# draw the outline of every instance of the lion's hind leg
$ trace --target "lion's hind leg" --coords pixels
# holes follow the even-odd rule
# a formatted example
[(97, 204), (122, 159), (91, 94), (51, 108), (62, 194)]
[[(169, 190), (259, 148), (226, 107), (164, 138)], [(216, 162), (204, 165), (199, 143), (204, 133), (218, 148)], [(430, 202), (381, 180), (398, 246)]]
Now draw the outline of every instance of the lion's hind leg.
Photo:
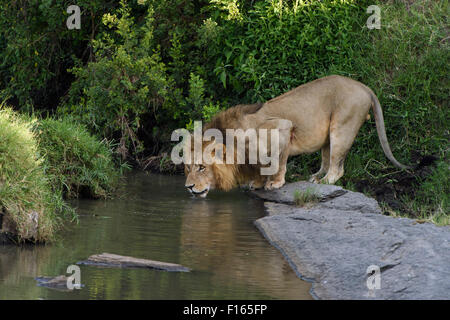
[[(325, 176), (320, 181), (320, 183), (333, 184), (343, 176), (344, 172), (344, 162), (348, 152), (350, 149), (361, 126), (365, 120), (367, 112), (367, 109), (360, 108), (357, 112), (351, 115), (347, 113), (342, 113), (335, 116), (330, 125), (330, 157), (329, 168)], [(348, 112), (351, 112), (351, 107)]]

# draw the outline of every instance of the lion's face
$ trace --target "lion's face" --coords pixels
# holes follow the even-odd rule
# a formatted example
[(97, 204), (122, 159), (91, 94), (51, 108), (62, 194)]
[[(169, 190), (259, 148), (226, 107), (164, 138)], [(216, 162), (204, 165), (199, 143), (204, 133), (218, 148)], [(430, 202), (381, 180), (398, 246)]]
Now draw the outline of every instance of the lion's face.
[(209, 190), (215, 188), (215, 183), (216, 185), (214, 174), (211, 165), (194, 164), (188, 165), (186, 164), (184, 169), (186, 177), (185, 187), (194, 195), (204, 198), (208, 194)]

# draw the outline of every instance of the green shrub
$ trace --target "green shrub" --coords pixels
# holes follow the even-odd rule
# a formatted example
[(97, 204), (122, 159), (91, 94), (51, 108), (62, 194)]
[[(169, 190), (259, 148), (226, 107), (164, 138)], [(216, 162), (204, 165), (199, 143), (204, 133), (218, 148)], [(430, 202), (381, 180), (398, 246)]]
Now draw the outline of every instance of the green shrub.
[[(237, 13), (213, 20), (206, 20), (200, 32), (201, 43), (208, 42), (204, 54), (205, 68), (214, 74), (210, 77), (215, 80), (213, 85), (228, 88), (242, 99), (249, 102), (264, 101), (281, 94), (301, 84), (328, 74), (331, 65), (338, 64), (344, 71), (352, 63), (350, 59), (355, 47), (354, 35), (360, 32), (360, 26), (366, 19), (362, 5), (352, 0), (347, 1), (325, 0), (323, 1), (288, 2), (278, 1), (256, 1), (252, 7)], [(232, 5), (229, 11), (234, 13), (235, 9)], [(208, 40), (204, 40), (206, 32)], [(224, 7), (223, 2), (220, 8)]]
[[(73, 77), (67, 72), (67, 68), (73, 67), (76, 60), (88, 61), (93, 58), (92, 49), (90, 42), (96, 32), (102, 31), (101, 16), (117, 5), (112, 1), (95, 0), (63, 1), (39, 0), (20, 0), (14, 1), (0, 0), (1, 9), (0, 19), (0, 100), (10, 97), (10, 102), (22, 110), (54, 109), (69, 87)], [(66, 21), (69, 15), (66, 11), (69, 6), (75, 4), (81, 8), (81, 30), (69, 30), (66, 25)]]
[[(101, 34), (93, 43), (95, 54), (95, 61), (83, 66), (76, 67), (71, 70), (77, 80), (72, 84), (68, 101), (58, 110), (62, 114), (69, 114), (88, 126), (94, 133), (119, 141), (119, 151), (124, 159), (130, 156), (138, 161), (141, 152), (145, 150), (144, 140), (151, 140), (158, 143), (162, 140), (169, 140), (171, 131), (176, 128), (185, 126), (189, 121), (203, 116), (210, 117), (212, 112), (220, 107), (205, 92), (205, 80), (193, 70), (186, 74), (186, 66), (196, 70), (195, 65), (186, 62), (185, 47), (181, 45), (182, 34), (176, 27), (163, 32), (161, 24), (155, 23), (156, 10), (168, 11), (168, 7), (157, 2), (148, 1), (145, 6), (146, 12), (137, 19), (132, 15), (136, 13), (126, 1), (121, 1), (120, 7), (114, 13), (108, 13), (103, 16), (103, 22), (108, 31)], [(161, 37), (161, 31), (170, 37), (170, 46), (164, 50), (160, 48), (162, 39), (154, 37), (156, 32)], [(170, 56), (167, 62), (163, 62), (163, 56)], [(186, 87), (186, 76), (190, 77)]]
[[(32, 123), (20, 117), (10, 109), (0, 108), (0, 208), (6, 209), (6, 214), (14, 222), (19, 240), (28, 240), (43, 241), (51, 239), (61, 222), (62, 213), (71, 212), (63, 201), (61, 193), (57, 190), (52, 189), (50, 181), (44, 171), (43, 164), (45, 160), (39, 152), (37, 140), (31, 129)], [(29, 239), (29, 214), (33, 212), (37, 213), (38, 228), (36, 235), (33, 235), (33, 239)]]
[[(62, 29), (67, 15), (59, 14), (67, 3), (61, 5), (51, 1), (38, 1), (6, 3), (0, 15), (0, 61), (0, 88), (3, 95), (11, 96), (23, 106), (36, 104), (38, 96), (56, 102), (51, 93), (53, 87), (71, 87), (59, 107), (60, 115), (71, 115), (97, 135), (115, 141), (123, 158), (131, 157), (139, 161), (145, 156), (170, 149), (170, 135), (173, 129), (181, 127), (191, 128), (194, 120), (207, 120), (222, 109), (238, 103), (251, 103), (268, 100), (304, 83), (326, 75), (339, 74), (359, 80), (374, 90), (383, 106), (387, 133), (393, 153), (405, 165), (413, 162), (411, 152), (423, 155), (436, 155), (443, 162), (448, 143), (448, 80), (450, 55), (447, 25), (448, 1), (340, 0), (283, 1), (273, 0), (227, 0), (201, 1), (169, 0), (123, 1), (119, 4), (98, 0), (89, 3), (81, 1), (84, 22), (87, 18), (93, 24), (76, 33)], [(353, 188), (364, 178), (372, 184), (383, 181), (396, 173), (385, 158), (379, 144), (374, 121), (370, 120), (363, 126), (348, 156), (345, 167), (346, 175), (338, 182), (348, 188)], [(321, 156), (317, 153), (289, 159), (287, 181), (304, 178), (318, 169)], [(381, 29), (368, 30), (366, 9), (372, 3), (381, 7)], [(36, 17), (24, 25), (18, 22), (31, 16)], [(58, 82), (69, 67), (71, 75)]]
[(153, 45), (153, 12), (150, 8), (143, 24), (138, 26), (130, 15), (131, 9), (127, 6), (125, 1), (121, 1), (121, 6), (115, 14), (105, 14), (102, 21), (113, 33), (103, 33), (100, 39), (93, 42), (95, 53), (95, 62), (91, 62), (85, 67), (79, 67), (71, 69), (77, 79), (72, 85), (70, 95), (71, 99), (67, 107), (61, 109), (63, 113), (68, 113), (76, 117), (83, 123), (87, 124), (95, 132), (105, 137), (117, 139), (120, 143), (120, 148), (123, 158), (127, 158), (130, 150), (133, 155), (138, 155), (144, 149), (137, 133), (141, 125), (141, 118), (145, 113), (153, 112), (158, 115), (168, 96), (168, 90), (171, 85), (171, 81), (166, 74), (166, 67), (161, 61), (159, 53)]
[(89, 133), (85, 127), (68, 118), (60, 120), (48, 118), (38, 121), (34, 127), (39, 139), (39, 149), (45, 158), (44, 165), (46, 174), (52, 182), (53, 189), (62, 191), (63, 195), (68, 198), (75, 198), (79, 196), (98, 198), (105, 198), (111, 195), (117, 185), (121, 171), (127, 166), (123, 165), (118, 169), (113, 161), (112, 146), (107, 140), (100, 141)]

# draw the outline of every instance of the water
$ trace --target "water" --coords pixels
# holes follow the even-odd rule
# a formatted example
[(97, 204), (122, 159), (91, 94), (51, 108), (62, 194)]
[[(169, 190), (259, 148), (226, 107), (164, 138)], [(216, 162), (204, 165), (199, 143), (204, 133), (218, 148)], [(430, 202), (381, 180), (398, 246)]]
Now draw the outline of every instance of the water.
[[(72, 223), (59, 234), (60, 240), (56, 244), (41, 246), (0, 246), (0, 299), (312, 299), (309, 293), (310, 285), (297, 277), (280, 253), (265, 240), (253, 224), (254, 220), (264, 216), (262, 202), (239, 191), (224, 192), (209, 192), (207, 199), (193, 199), (184, 189), (184, 177), (178, 177), (133, 173), (127, 176), (122, 197), (112, 200), (79, 200), (73, 203), (80, 215), (79, 224)], [(65, 292), (38, 286), (35, 277), (65, 275), (68, 266), (84, 259), (91, 255), (105, 252), (181, 264), (193, 270), (187, 273), (176, 273), (144, 269), (127, 269), (105, 268), (81, 265), (81, 283), (85, 286), (80, 290)]]

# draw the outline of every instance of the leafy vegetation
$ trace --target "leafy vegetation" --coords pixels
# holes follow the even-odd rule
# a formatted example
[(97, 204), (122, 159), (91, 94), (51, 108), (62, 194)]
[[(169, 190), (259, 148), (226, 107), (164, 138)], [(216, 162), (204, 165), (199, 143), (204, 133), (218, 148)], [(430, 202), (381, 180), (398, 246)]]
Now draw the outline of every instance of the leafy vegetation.
[(86, 62), (90, 59), (93, 53), (90, 43), (95, 33), (102, 30), (101, 18), (104, 12), (113, 9), (116, 5), (114, 1), (87, 0), (76, 1), (82, 9), (82, 28), (76, 31), (70, 30), (66, 27), (66, 20), (69, 16), (66, 10), (73, 1), (29, 0), (20, 0), (14, 1), (0, 0), (1, 9), (0, 20), (0, 99), (10, 98), (9, 104), (16, 106), (25, 111), (38, 110), (43, 106), (55, 108), (61, 98), (67, 91), (74, 77), (66, 71), (78, 60)]
[[(15, 114), (11, 109), (0, 108), (0, 211), (5, 210), (14, 223), (19, 240), (33, 236), (36, 241), (47, 240), (53, 236), (61, 221), (62, 213), (69, 213), (70, 211), (64, 202), (60, 190), (52, 188), (51, 182), (44, 171), (43, 164), (45, 160), (39, 153), (38, 143), (31, 127), (32, 123)], [(32, 212), (37, 213), (38, 229), (34, 232), (28, 232), (32, 227), (29, 222), (29, 217)]]
[[(448, 164), (449, 82), (448, 1), (358, 0), (210, 0), (189, 1), (183, 0), (78, 1), (82, 11), (82, 30), (68, 30), (65, 26), (67, 2), (41, 1), (34, 0), (4, 3), (0, 18), (0, 80), (0, 94), (21, 111), (56, 113), (63, 118), (69, 116), (96, 135), (114, 142), (115, 152), (143, 167), (147, 164), (146, 157), (167, 153), (171, 146), (170, 135), (173, 129), (181, 127), (191, 128), (194, 120), (208, 120), (216, 113), (237, 103), (251, 103), (268, 100), (304, 83), (326, 75), (339, 74), (359, 80), (374, 90), (383, 107), (388, 137), (395, 156), (405, 164), (420, 164), (417, 170), (407, 173), (394, 170), (385, 157), (379, 144), (373, 119), (363, 126), (347, 158), (344, 176), (339, 183), (347, 188), (369, 193), (385, 204), (387, 213), (429, 218), (438, 223), (447, 223)], [(320, 154), (293, 157), (288, 164), (287, 180), (304, 179), (318, 169)], [(381, 8), (381, 28), (368, 30), (366, 23), (369, 16), (365, 9), (374, 3)], [(424, 157), (436, 159), (425, 165)]]
[[(75, 123), (70, 119), (57, 120), (50, 118), (40, 120), (21, 115), (8, 108), (0, 107), (0, 172), (0, 214), (3, 210), (13, 222), (15, 231), (20, 241), (24, 240), (43, 241), (51, 240), (64, 219), (76, 219), (75, 212), (66, 203), (63, 199), (81, 196), (96, 198), (105, 198), (111, 195), (118, 183), (121, 171), (128, 168), (126, 164), (116, 165), (113, 161), (113, 156), (111, 143), (100, 141), (89, 133), (83, 126)], [(37, 214), (35, 223), (30, 222), (30, 215)], [(37, 225), (37, 231), (29, 232)]]
[(117, 185), (121, 171), (127, 167), (124, 163), (118, 170), (113, 160), (112, 145), (105, 140), (100, 141), (86, 130), (84, 126), (77, 124), (68, 118), (60, 120), (49, 118), (36, 122), (35, 127), (38, 136), (40, 152), (45, 156), (44, 166), (46, 175), (51, 180), (53, 188), (61, 191), (66, 198), (72, 198), (80, 196), (95, 198), (105, 198), (111, 195)]

